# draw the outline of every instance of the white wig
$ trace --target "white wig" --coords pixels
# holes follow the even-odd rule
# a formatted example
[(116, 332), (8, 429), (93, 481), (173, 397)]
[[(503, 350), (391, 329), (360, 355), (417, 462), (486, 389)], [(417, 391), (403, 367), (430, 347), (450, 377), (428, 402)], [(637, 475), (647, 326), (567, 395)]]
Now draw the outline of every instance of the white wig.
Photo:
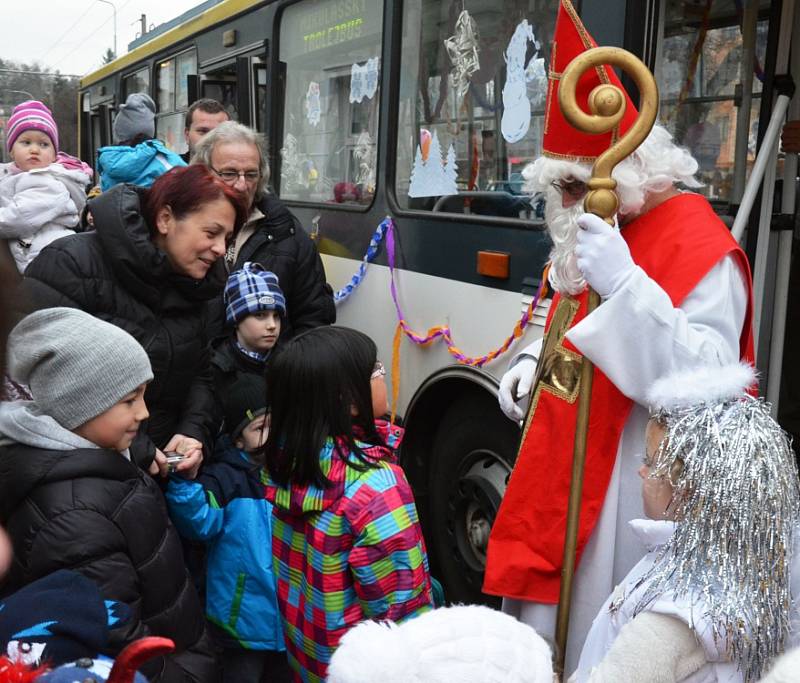
[[(649, 135), (638, 149), (615, 167), (612, 176), (618, 183), (616, 190), (620, 200), (620, 214), (636, 214), (642, 208), (647, 194), (667, 190), (677, 183), (694, 189), (703, 185), (694, 178), (699, 166), (689, 151), (676, 145), (668, 131), (661, 126), (655, 125)], [(591, 178), (591, 164), (542, 156), (523, 170), (526, 191), (532, 193), (545, 191), (553, 181), (569, 177), (586, 182)]]
[[(542, 156), (524, 168), (525, 190), (530, 193), (546, 192), (545, 218), (554, 247), (551, 253), (550, 283), (557, 291), (575, 295), (584, 289), (585, 281), (577, 265), (574, 252), (577, 241), (576, 219), (583, 211), (582, 201), (567, 209), (562, 209), (560, 193), (550, 185), (556, 180), (569, 178), (585, 182), (591, 178), (591, 164)], [(612, 175), (617, 182), (616, 191), (620, 201), (620, 215), (634, 215), (641, 210), (649, 193), (662, 192), (678, 184), (693, 188), (699, 187), (700, 183), (693, 177), (699, 166), (688, 151), (675, 145), (669, 132), (661, 126), (654, 126), (653, 130), (637, 150), (615, 167)]]

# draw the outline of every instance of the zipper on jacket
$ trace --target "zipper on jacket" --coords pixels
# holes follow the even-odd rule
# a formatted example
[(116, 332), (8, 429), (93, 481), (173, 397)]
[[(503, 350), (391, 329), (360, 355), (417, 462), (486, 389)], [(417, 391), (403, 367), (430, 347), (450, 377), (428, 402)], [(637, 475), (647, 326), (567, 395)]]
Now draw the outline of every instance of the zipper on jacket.
[(242, 572), (238, 574), (236, 587), (231, 607), (231, 610), (228, 622), (228, 626), (235, 632), (235, 626), (239, 615), (244, 594), (246, 579), (246, 574)]

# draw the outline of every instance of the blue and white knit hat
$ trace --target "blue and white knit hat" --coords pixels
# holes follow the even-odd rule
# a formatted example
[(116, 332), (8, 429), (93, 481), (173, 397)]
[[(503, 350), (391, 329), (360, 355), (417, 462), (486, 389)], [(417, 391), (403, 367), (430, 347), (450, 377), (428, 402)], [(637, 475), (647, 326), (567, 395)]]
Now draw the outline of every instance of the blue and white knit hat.
[(265, 270), (260, 264), (253, 262), (246, 262), (241, 269), (233, 272), (229, 275), (224, 291), (224, 300), (226, 315), (226, 324), (235, 325), (248, 315), (267, 310), (278, 310), (282, 316), (286, 316), (286, 305), (284, 295), (279, 285), (277, 276), (272, 272)]
[(32, 582), (0, 601), (0, 653), (31, 666), (46, 664), (55, 667), (80, 658), (93, 657), (109, 647), (110, 630), (118, 629), (124, 634), (130, 627), (132, 612), (126, 604), (104, 599), (94, 582), (82, 575), (70, 570), (58, 570)]

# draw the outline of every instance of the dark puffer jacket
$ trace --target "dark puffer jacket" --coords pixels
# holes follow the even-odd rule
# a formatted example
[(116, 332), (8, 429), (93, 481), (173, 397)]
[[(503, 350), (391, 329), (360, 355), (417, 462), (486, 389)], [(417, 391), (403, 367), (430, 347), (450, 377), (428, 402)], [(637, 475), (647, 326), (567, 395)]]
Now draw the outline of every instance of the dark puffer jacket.
[(151, 416), (145, 430), (157, 447), (162, 448), (178, 432), (204, 442), (206, 455), (212, 452), (214, 436), (218, 427), (209, 361), (208, 322), (209, 303), (221, 293), (225, 276), (223, 262), (217, 263), (202, 282), (175, 273), (166, 256), (151, 240), (148, 227), (140, 213), (140, 188), (120, 184), (91, 201), (91, 208), (96, 230), (63, 238), (47, 246), (27, 269), (21, 287), (21, 304), (27, 311), (58, 306), (77, 307), (127, 331), (145, 348), (152, 364), (154, 380), (148, 385), (145, 398)]
[[(268, 361), (261, 363), (254, 359), (247, 356), (236, 349), (233, 334), (215, 340), (212, 346), (211, 364), (215, 387), (215, 391), (220, 408), (227, 398), (233, 385), (244, 375), (256, 375), (265, 378)], [(268, 358), (273, 357), (271, 352)]]
[(238, 270), (248, 261), (256, 262), (278, 276), (280, 286), (286, 298), (287, 316), (283, 321), (281, 339), (287, 339), (308, 329), (322, 325), (332, 324), (337, 320), (332, 289), (327, 283), (323, 264), (316, 247), (297, 219), (281, 201), (272, 195), (265, 195), (256, 205), (265, 217), (258, 221), (255, 232), (249, 237), (240, 250), (230, 271)]
[(201, 606), (185, 569), (180, 541), (168, 518), (164, 499), (154, 479), (116, 452), (103, 449), (49, 450), (17, 444), (0, 447), (0, 522), (7, 527), (14, 544), (14, 560), (2, 592), (9, 593), (60, 568), (74, 569), (94, 581), (105, 599), (122, 601), (131, 607), (133, 619), (122, 628), (111, 629), (109, 655), (114, 656), (127, 642), (153, 634), (171, 638), (176, 642), (176, 653), (149, 663), (143, 669), (153, 682), (178, 683), (216, 681), (216, 668)]

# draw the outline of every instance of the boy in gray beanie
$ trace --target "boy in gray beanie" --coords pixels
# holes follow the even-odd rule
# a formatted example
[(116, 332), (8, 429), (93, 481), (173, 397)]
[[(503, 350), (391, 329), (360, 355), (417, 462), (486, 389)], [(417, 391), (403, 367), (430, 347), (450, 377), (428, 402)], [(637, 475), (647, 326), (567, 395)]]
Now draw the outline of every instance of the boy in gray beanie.
[[(36, 407), (41, 414), (52, 417), (61, 427), (71, 431), (83, 431), (84, 425), (95, 421), (130, 393), (138, 393), (153, 377), (148, 356), (139, 343), (127, 332), (78, 309), (68, 308), (52, 308), (38, 311), (24, 318), (13, 330), (9, 338), (9, 368), (11, 376), (29, 387)], [(143, 402), (141, 408), (145, 414), (139, 421), (147, 418)]]
[(186, 166), (182, 158), (174, 151), (167, 148), (161, 140), (155, 139), (155, 122), (156, 106), (152, 99), (144, 93), (132, 93), (119, 109), (113, 123), (113, 145), (103, 147), (98, 150), (98, 172), (101, 188), (103, 192), (120, 183), (128, 183), (144, 187), (150, 187), (156, 178), (172, 168)]
[(156, 106), (152, 99), (145, 93), (134, 93), (129, 95), (125, 103), (121, 106), (113, 122), (113, 140), (115, 144), (128, 145), (135, 144), (155, 137), (155, 120)]
[(42, 309), (24, 318), (11, 332), (8, 342), (8, 368), (12, 378), (29, 386), (34, 400), (0, 404), (0, 524), (7, 529), (15, 552), (3, 589), (11, 593), (58, 569), (73, 569), (95, 581), (104, 598), (129, 605), (132, 621), (112, 627), (107, 654), (113, 657), (127, 644), (145, 635), (164, 636), (180, 644), (177, 651), (147, 665), (143, 670), (154, 682), (216, 681), (216, 666), (204, 624), (202, 609), (185, 568), (179, 537), (170, 523), (160, 487), (145, 470), (153, 457), (130, 448), (143, 421), (149, 418), (143, 395), (153, 376), (147, 353), (128, 332), (75, 308)]

